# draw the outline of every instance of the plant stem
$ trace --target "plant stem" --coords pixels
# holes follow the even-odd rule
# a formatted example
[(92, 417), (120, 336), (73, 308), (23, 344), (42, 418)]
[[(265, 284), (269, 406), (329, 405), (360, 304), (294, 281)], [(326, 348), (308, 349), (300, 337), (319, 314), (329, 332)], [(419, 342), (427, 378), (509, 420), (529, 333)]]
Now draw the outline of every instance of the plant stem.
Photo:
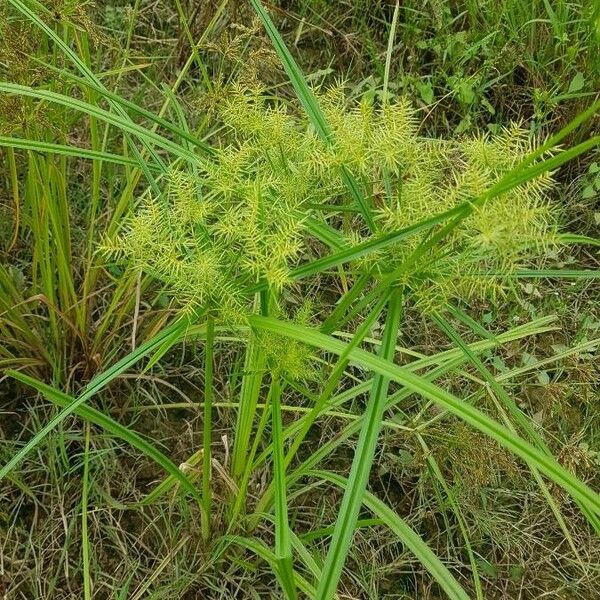
[(204, 517), (202, 525), (203, 538), (207, 541), (210, 535), (211, 495), (211, 455), (212, 433), (212, 411), (214, 390), (213, 385), (214, 329), (214, 318), (210, 313), (207, 318), (205, 357), (204, 407), (203, 416), (203, 464), (202, 495), (204, 506)]
[(9, 164), (10, 179), (11, 183), (14, 206), (14, 221), (13, 234), (7, 250), (8, 253), (15, 247), (18, 238), (20, 223), (20, 200), (18, 174), (17, 169), (14, 150), (13, 148), (7, 148), (6, 151)]
[(275, 553), (277, 562), (279, 566), (281, 583), (288, 598), (294, 600), (297, 596), (293, 571), (291, 542), (288, 517), (288, 511), (286, 489), (286, 480), (284, 456), (284, 447), (282, 431), (281, 388), (278, 372), (272, 374), (271, 389), (272, 417), (272, 433), (273, 443), (272, 450), (274, 469), (275, 503)]
[(83, 584), (84, 590), (84, 600), (92, 600), (92, 586), (90, 570), (90, 547), (88, 529), (88, 510), (89, 488), (89, 461), (90, 439), (90, 424), (86, 422), (85, 429), (84, 462), (84, 467), (82, 491), (82, 512), (81, 517), (82, 539)]

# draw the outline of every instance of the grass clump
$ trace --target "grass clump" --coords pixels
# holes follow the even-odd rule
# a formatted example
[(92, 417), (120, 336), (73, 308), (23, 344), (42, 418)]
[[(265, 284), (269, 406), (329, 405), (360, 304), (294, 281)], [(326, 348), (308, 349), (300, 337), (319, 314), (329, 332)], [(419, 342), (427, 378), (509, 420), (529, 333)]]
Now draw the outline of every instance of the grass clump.
[[(538, 113), (514, 124), (505, 113), (493, 127), (472, 128), (492, 99), (464, 86), (477, 62), (475, 50), (503, 38), (505, 17), (498, 14), (498, 35), (475, 39), (470, 60), (453, 52), (472, 34), (455, 36), (454, 27), (479, 22), (474, 4), (453, 21), (454, 5), (434, 3), (435, 34), (465, 66), (464, 76), (419, 80), (415, 93), (392, 59), (402, 54), (395, 34), (411, 32), (408, 7), (372, 6), (362, 23), (377, 37), (359, 40), (373, 50), (368, 78), (331, 86), (323, 71), (304, 77), (285, 41), (301, 49), (309, 21), (301, 22), (294, 38), (282, 37), (262, 3), (209, 2), (206, 13), (177, 0), (175, 6), (111, 2), (108, 10), (66, 1), (10, 0), (2, 24), (14, 74), (3, 62), (0, 99), (27, 109), (5, 109), (3, 211), (13, 217), (0, 238), (5, 248), (0, 261), (0, 397), (8, 417), (0, 416), (0, 548), (12, 547), (0, 560), (0, 591), (9, 597), (157, 598), (413, 598), (594, 597), (600, 510), (596, 472), (593, 359), (598, 340), (597, 307), (588, 292), (597, 277), (589, 222), (572, 232), (562, 167), (598, 148), (600, 137), (590, 136), (598, 103), (577, 114), (586, 92), (569, 91), (575, 118), (551, 137), (541, 133)], [(464, 105), (456, 116), (448, 101), (433, 116), (422, 110), (451, 81)], [(328, 3), (301, 3), (302, 16), (331, 14)], [(115, 57), (103, 38), (112, 28), (124, 51)], [(29, 30), (34, 56), (24, 57), (16, 42)], [(588, 201), (596, 169), (581, 167)], [(425, 9), (414, 9), (414, 31), (428, 21)], [(292, 85), (281, 84), (273, 59), (278, 58)], [(564, 63), (583, 69), (584, 57), (564, 56)], [(51, 114), (52, 128), (29, 117)], [(92, 23), (103, 15), (106, 28), (98, 33)], [(287, 24), (289, 7), (272, 15)], [(354, 1), (351, 22), (366, 6)], [(581, 33), (580, 49), (592, 43)]]

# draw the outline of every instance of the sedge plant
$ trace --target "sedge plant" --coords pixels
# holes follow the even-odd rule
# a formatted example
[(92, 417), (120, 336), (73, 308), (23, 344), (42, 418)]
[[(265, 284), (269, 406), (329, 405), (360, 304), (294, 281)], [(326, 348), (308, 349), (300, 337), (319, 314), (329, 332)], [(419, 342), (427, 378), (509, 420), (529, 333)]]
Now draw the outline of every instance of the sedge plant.
[[(517, 123), (495, 133), (439, 140), (420, 134), (419, 117), (408, 98), (390, 98), (386, 84), (383, 91), (349, 99), (342, 86), (316, 90), (310, 88), (260, 1), (251, 0), (295, 89), (297, 102), (274, 97), (257, 78), (229, 82), (224, 97), (216, 104), (209, 147), (190, 126), (172, 91), (164, 102), (175, 106), (176, 125), (116, 96), (90, 69), (85, 42), (76, 43), (77, 52), (40, 18), (38, 2), (8, 2), (67, 57), (79, 73), (65, 78), (72, 83), (59, 90), (18, 82), (0, 83), (0, 92), (36, 108), (42, 103), (89, 116), (94, 147), (80, 155), (92, 160), (95, 183), (106, 161), (129, 169), (125, 191), (102, 235), (89, 230), (83, 296), (87, 301), (103, 270), (128, 273), (119, 305), (120, 324), (136, 302), (135, 285), (167, 297), (177, 316), (166, 326), (161, 319), (146, 341), (92, 379), (76, 396), (60, 385), (64, 362), (55, 363), (51, 386), (13, 367), (38, 363), (21, 361), (17, 348), (35, 343), (11, 295), (8, 302), (10, 339), (21, 337), (7, 352), (9, 375), (38, 391), (61, 410), (0, 468), (2, 479), (72, 413), (137, 449), (164, 471), (167, 477), (130, 510), (166, 502), (173, 493), (199, 513), (204, 547), (217, 565), (245, 550), (270, 565), (285, 597), (334, 598), (363, 508), (368, 510), (414, 554), (448, 597), (465, 600), (470, 593), (409, 523), (367, 489), (382, 427), (394, 428), (405, 401), (436, 404), (444, 417), (460, 419), (519, 459), (529, 468), (571, 545), (569, 528), (545, 482), (564, 488), (599, 533), (600, 496), (556, 460), (541, 435), (483, 362), (482, 353), (556, 327), (550, 316), (468, 344), (449, 323), (456, 303), (506, 300), (520, 277), (545, 275), (545, 261), (570, 241), (583, 241), (560, 232), (560, 208), (550, 200), (556, 168), (600, 143), (596, 136), (566, 151), (557, 144), (597, 111), (594, 105), (549, 140), (535, 140)], [(151, 369), (182, 339), (203, 343), (202, 449), (185, 463), (199, 473), (180, 468), (154, 444), (88, 402), (145, 356)], [(43, 138), (37, 129), (0, 139), (10, 149), (27, 151), (33, 179), (27, 183), (38, 250), (40, 276), (48, 293), (64, 280), (52, 305), (72, 307), (77, 332), (89, 322), (91, 308), (81, 308), (69, 266), (69, 240), (56, 234), (67, 229), (65, 175), (55, 175), (54, 155), (77, 156), (78, 148)], [(292, 500), (308, 492), (317, 481), (341, 488), (343, 496), (325, 557), (293, 531)], [(453, 349), (419, 357), (403, 346), (406, 309), (417, 311), (452, 340)], [(328, 315), (317, 315), (312, 301), (293, 311), (288, 300), (300, 286), (327, 277), (339, 278), (341, 291)], [(496, 410), (447, 390), (441, 381), (467, 365), (474, 366), (494, 394)], [(232, 453), (223, 476), (227, 491), (216, 490), (213, 423), (217, 407), (233, 411)], [(234, 383), (235, 402), (218, 402), (218, 353), (228, 343), (241, 353), (239, 375)], [(345, 422), (340, 434), (308, 456), (301, 455), (315, 423), (330, 414)], [(344, 441), (357, 439), (347, 478), (321, 466)], [(86, 461), (83, 518), (85, 595), (91, 595), (89, 537), (86, 518), (90, 486)], [(118, 130), (128, 155), (107, 152), (108, 130)], [(425, 411), (407, 431), (424, 447)], [(267, 465), (270, 478), (256, 495), (249, 484)], [(347, 410), (348, 401), (367, 395), (360, 415)], [(98, 213), (99, 190), (95, 187), (90, 220)], [(472, 568), (475, 592), (482, 597), (477, 567)], [(62, 263), (47, 266), (51, 245)], [(310, 403), (304, 411), (294, 403), (300, 393)], [(434, 457), (428, 464), (440, 481), (444, 481)], [(60, 339), (58, 311), (49, 324)], [(358, 382), (349, 377), (352, 364), (361, 368)], [(380, 335), (370, 335), (379, 318), (385, 321)], [(75, 81), (86, 99), (70, 94)], [(151, 124), (139, 125), (132, 115), (146, 117)], [(50, 215), (37, 201), (51, 202)], [(400, 366), (399, 354), (414, 357)], [(195, 50), (188, 64), (202, 60)], [(86, 460), (90, 433), (86, 428)]]

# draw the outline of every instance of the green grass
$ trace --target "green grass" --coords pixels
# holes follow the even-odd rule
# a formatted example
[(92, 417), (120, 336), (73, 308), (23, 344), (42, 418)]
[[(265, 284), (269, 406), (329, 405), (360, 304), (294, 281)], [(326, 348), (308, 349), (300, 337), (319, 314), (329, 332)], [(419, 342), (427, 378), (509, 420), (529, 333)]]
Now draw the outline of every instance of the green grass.
[[(392, 76), (391, 94), (408, 93), (419, 101), (437, 130), (466, 130), (478, 126), (498, 127), (510, 119), (532, 119), (535, 127), (562, 120), (586, 104), (598, 88), (600, 69), (598, 58), (597, 10), (591, 2), (554, 2), (536, 1), (525, 4), (514, 0), (490, 1), (482, 2), (401, 2), (399, 11)], [(311, 72), (330, 65), (335, 74), (342, 72), (353, 82), (361, 82), (367, 77), (385, 78), (386, 48), (393, 19), (394, 3), (342, 0), (331, 2), (299, 2), (279, 3), (284, 11), (282, 20), (296, 49)], [(562, 105), (570, 100), (570, 107)]]
[(66, 0), (9, 0), (0, 14), (0, 256), (0, 590), (5, 598), (409, 598), (594, 597), (598, 577), (600, 518), (596, 353), (600, 342), (594, 197), (598, 146), (598, 16), (584, 3), (365, 2), (361, 0), (262, 2), (209, 1), (201, 11), (189, 2), (80, 5)]

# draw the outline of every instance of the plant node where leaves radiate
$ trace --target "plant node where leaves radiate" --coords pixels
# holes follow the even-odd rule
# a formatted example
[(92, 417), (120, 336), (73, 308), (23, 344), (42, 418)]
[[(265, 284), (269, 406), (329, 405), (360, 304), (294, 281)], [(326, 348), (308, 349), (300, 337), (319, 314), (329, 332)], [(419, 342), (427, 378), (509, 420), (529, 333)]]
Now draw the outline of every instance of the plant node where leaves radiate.
[[(363, 185), (380, 232), (370, 235), (358, 215), (347, 218), (333, 217), (329, 224), (341, 229), (348, 245), (414, 224), (482, 194), (535, 148), (527, 131), (514, 124), (499, 133), (444, 140), (419, 136), (416, 113), (406, 98), (381, 106), (369, 96), (351, 104), (339, 87), (319, 95), (319, 101), (333, 132), (331, 144), (325, 144), (303, 118), (294, 115), (289, 106), (270, 98), (257, 86), (234, 84), (218, 107), (218, 117), (224, 126), (213, 156), (200, 159), (196, 175), (173, 168), (166, 177), (165, 193), (158, 199), (148, 190), (116, 239), (106, 240), (103, 248), (113, 257), (121, 257), (160, 280), (186, 310), (208, 304), (221, 311), (221, 319), (240, 321), (252, 300), (244, 291), (261, 279), (277, 290), (288, 284), (290, 269), (298, 263), (307, 242), (306, 217), (320, 215), (318, 205), (348, 205), (348, 194), (339, 177), (340, 166), (348, 168)], [(485, 298), (504, 292), (515, 269), (542, 260), (555, 240), (559, 213), (546, 196), (554, 181), (546, 174), (526, 183), (475, 209), (443, 242), (403, 273), (403, 283), (423, 310), (435, 309), (450, 298)], [(353, 264), (355, 268), (381, 274), (396, 268), (413, 252), (423, 237), (413, 236)]]

